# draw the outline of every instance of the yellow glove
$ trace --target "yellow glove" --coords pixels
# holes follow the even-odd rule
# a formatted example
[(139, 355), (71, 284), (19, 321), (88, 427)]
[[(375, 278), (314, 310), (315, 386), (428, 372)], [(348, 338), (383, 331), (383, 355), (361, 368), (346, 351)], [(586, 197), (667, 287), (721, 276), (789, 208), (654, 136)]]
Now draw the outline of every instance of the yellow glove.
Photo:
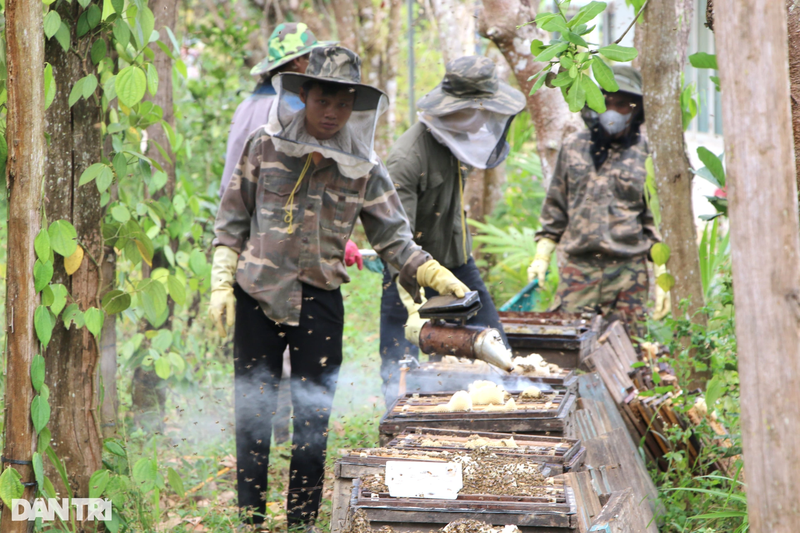
[[(215, 251), (212, 264), (211, 277), (211, 295), (208, 314), (214, 322), (218, 332), (222, 336), (226, 336), (226, 327), (234, 326), (235, 314), (235, 298), (233, 292), (233, 283), (237, 267), (239, 254), (234, 250), (225, 246), (218, 246)], [(223, 324), (223, 313), (226, 313), (226, 320)]]
[(415, 346), (419, 346), (419, 339), (421, 330), (423, 326), (428, 320), (419, 318), (419, 309), (426, 301), (424, 290), (420, 288), (421, 304), (416, 304), (411, 296), (398, 282), (397, 286), (401, 301), (407, 309), (409, 316), (405, 325), (405, 338)]
[[(671, 297), (670, 293), (664, 291), (661, 287), (656, 284), (655, 295), (656, 299), (653, 315), (654, 320), (660, 320), (667, 316), (671, 309)], [(656, 279), (662, 274), (666, 273), (666, 265), (654, 265), (654, 275)]]
[(556, 247), (556, 242), (547, 238), (543, 238), (538, 241), (535, 257), (527, 270), (529, 283), (538, 278), (540, 286), (544, 284), (547, 271), (549, 267), (552, 253)]
[(435, 290), (441, 295), (447, 295), (452, 294), (459, 298), (463, 298), (470, 289), (453, 275), (448, 269), (440, 265), (438, 261), (434, 260), (430, 260), (418, 267), (417, 274), (417, 282), (423, 287), (429, 287)]

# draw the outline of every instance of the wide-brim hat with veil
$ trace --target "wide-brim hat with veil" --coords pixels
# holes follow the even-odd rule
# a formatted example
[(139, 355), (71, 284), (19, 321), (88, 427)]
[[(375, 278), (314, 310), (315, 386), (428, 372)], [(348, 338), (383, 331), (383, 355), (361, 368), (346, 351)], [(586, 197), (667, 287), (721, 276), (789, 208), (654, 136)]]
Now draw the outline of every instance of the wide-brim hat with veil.
[[(374, 87), (361, 83), (361, 61), (358, 55), (350, 50), (336, 44), (312, 49), (309, 59), (309, 63), (305, 73), (281, 72), (273, 78), (272, 83), (277, 92), (277, 101), (271, 108), (267, 131), (272, 137), (278, 149), (289, 155), (297, 157), (315, 151), (336, 160), (344, 175), (352, 178), (364, 176), (380, 160), (374, 150), (374, 140), (378, 119), (388, 108), (388, 99), (385, 93)], [(296, 104), (301, 88), (309, 81), (340, 84), (355, 94), (352, 113), (343, 128), (329, 140), (319, 140), (309, 135), (305, 130), (305, 106), (298, 109)]]
[(437, 141), (446, 145), (459, 160), (474, 168), (487, 169), (499, 165), (508, 155), (510, 148), (505, 139), (514, 117), (525, 107), (526, 101), (524, 95), (499, 78), (493, 61), (483, 56), (464, 56), (447, 63), (445, 75), (441, 83), (417, 102), (419, 120), (428, 127)]
[(525, 96), (518, 90), (498, 78), (496, 66), (492, 60), (484, 56), (464, 56), (448, 62), (446, 66), (446, 72), (442, 82), (417, 101), (417, 109), (432, 116), (438, 117), (450, 114), (466, 109), (477, 109), (505, 115), (517, 115), (525, 106)]

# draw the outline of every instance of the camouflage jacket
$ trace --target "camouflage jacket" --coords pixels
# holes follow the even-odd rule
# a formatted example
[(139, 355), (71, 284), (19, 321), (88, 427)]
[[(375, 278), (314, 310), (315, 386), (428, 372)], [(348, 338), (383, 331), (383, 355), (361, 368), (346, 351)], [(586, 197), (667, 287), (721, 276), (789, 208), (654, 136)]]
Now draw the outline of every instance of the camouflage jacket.
[[(404, 133), (393, 146), (387, 160), (387, 167), (409, 220), (415, 241), (444, 266), (451, 269), (463, 265), (471, 252), (471, 236), (467, 225), (466, 252), (463, 246), (461, 220), (462, 210), (458, 177), (458, 161), (448, 148), (436, 140), (425, 125), (418, 122)], [(462, 164), (462, 173), (465, 183), (469, 168)]]
[(644, 189), (646, 175), (645, 162), (648, 155), (647, 143), (643, 135), (638, 143), (628, 148), (611, 144), (606, 162), (596, 171), (590, 153), (590, 131), (582, 131), (569, 136), (560, 150), (552, 180), (541, 213), (542, 228), (536, 235), (537, 240), (546, 237), (560, 243), (567, 255), (579, 256), (598, 253), (614, 257), (632, 257), (647, 253), (652, 245), (661, 240), (652, 215), (645, 202)]
[(376, 165), (368, 175), (358, 179), (342, 177), (334, 160), (324, 159), (316, 166), (313, 161), (295, 193), (292, 205), (294, 233), (289, 234), (284, 209), (306, 162), (306, 157), (296, 158), (276, 151), (269, 135), (261, 127), (249, 137), (231, 181), (222, 198), (215, 226), (214, 246), (225, 245), (240, 253), (236, 279), (241, 288), (257, 300), (268, 317), (278, 323), (295, 326), (299, 323), (303, 283), (331, 291), (350, 280), (343, 263), (345, 245), (359, 216), (368, 239), (383, 260), (400, 271), (400, 283), (412, 294), (417, 294), (416, 269), (431, 257), (412, 241), (411, 231), (396, 192), (383, 164)]

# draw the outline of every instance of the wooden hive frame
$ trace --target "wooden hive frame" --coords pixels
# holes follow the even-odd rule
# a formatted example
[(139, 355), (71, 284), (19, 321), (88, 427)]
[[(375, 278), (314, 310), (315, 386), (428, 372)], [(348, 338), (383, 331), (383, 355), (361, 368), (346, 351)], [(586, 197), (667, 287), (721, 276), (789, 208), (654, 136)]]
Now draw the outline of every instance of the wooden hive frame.
[[(519, 408), (513, 411), (487, 411), (483, 405), (468, 412), (435, 412), (428, 410), (434, 406), (447, 404), (453, 392), (418, 394), (407, 393), (396, 400), (379, 422), (380, 445), (385, 445), (409, 427), (421, 427), (455, 429), (470, 431), (481, 431), (546, 435), (562, 435), (567, 417), (574, 407), (575, 395), (571, 389), (554, 388), (555, 396), (552, 400), (553, 408), (529, 409)], [(536, 406), (547, 401), (529, 401), (517, 403), (521, 406)], [(517, 397), (521, 391), (508, 391), (513, 397)], [(406, 404), (411, 408), (406, 412), (401, 411)]]

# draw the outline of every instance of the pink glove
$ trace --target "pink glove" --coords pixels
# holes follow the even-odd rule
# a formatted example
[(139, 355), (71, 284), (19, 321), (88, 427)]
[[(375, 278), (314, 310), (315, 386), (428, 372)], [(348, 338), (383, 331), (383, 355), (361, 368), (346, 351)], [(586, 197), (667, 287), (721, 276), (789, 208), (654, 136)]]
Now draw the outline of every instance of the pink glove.
[(349, 267), (357, 263), (358, 267), (358, 271), (363, 269), (363, 259), (357, 246), (352, 240), (348, 240), (345, 250), (345, 263), (347, 267)]

